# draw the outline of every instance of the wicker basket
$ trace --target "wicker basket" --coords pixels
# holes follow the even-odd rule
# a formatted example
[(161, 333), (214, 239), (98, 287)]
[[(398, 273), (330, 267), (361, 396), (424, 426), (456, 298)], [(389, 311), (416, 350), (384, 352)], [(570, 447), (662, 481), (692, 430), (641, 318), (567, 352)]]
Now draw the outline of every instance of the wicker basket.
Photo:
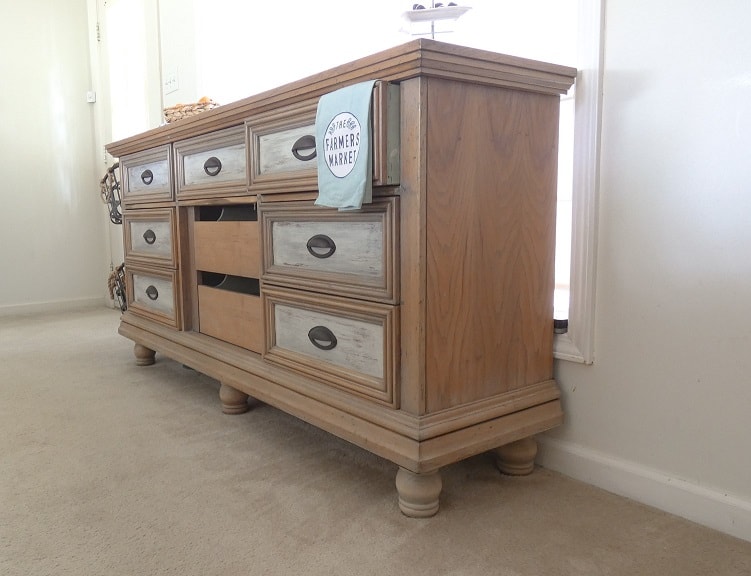
[(212, 99), (207, 102), (203, 102), (188, 104), (179, 104), (164, 109), (164, 116), (167, 123), (171, 123), (181, 119), (193, 116), (212, 109), (220, 105)]

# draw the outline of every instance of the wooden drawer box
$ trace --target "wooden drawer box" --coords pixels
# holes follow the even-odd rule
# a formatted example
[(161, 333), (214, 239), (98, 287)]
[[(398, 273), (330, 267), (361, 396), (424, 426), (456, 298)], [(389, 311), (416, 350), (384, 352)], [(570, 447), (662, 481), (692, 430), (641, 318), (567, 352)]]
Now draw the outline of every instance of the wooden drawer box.
[[(271, 113), (258, 115), (246, 121), (249, 150), (249, 189), (252, 193), (267, 192), (291, 192), (317, 189), (317, 153), (315, 139), (315, 124), (318, 99), (280, 108)], [(372, 115), (373, 185), (391, 185), (399, 182), (399, 85), (377, 81), (373, 94)]]
[(176, 264), (175, 226), (174, 209), (164, 209), (127, 211), (124, 216), (124, 242), (125, 258), (128, 263), (139, 262), (147, 264), (168, 266), (174, 268)]
[[(238, 205), (223, 207), (197, 207), (196, 219), (193, 223), (193, 238), (195, 270), (213, 272), (258, 279), (260, 275), (260, 256), (258, 223), (254, 205)], [(255, 218), (250, 220), (245, 218)]]
[(265, 203), (260, 206), (263, 235), (262, 279), (266, 282), (280, 284), (345, 296), (357, 296), (367, 299), (394, 303), (399, 299), (397, 254), (398, 238), (398, 198), (394, 197), (377, 201), (356, 211), (345, 211), (316, 207), (310, 202)]
[[(263, 348), (264, 334), (261, 302), (258, 295), (232, 289), (233, 280), (238, 280), (232, 277), (228, 277), (216, 286), (198, 285), (199, 332), (261, 354)], [(244, 282), (240, 281), (235, 286), (241, 290)]]
[(154, 269), (137, 266), (126, 266), (128, 310), (171, 327), (180, 329), (179, 301), (177, 297), (179, 292), (179, 277), (175, 270)]
[(245, 132), (243, 126), (239, 126), (184, 140), (174, 144), (177, 181), (177, 196), (181, 198), (223, 196), (242, 194), (247, 191), (247, 182)]
[(172, 201), (173, 195), (171, 160), (171, 145), (166, 145), (125, 156), (120, 161), (122, 191), (123, 189), (122, 200), (124, 205), (130, 205), (140, 203)]
[(396, 328), (398, 324), (398, 307), (319, 295), (264, 286), (262, 293), (266, 318), (266, 343), (264, 358), (323, 380), (347, 391), (393, 406), (398, 402), (395, 386), (398, 363)]

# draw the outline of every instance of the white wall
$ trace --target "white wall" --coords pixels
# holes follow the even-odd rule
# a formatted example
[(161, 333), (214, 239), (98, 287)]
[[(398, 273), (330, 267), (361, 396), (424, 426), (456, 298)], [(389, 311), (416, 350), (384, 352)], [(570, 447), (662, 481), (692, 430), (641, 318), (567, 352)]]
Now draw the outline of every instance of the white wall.
[(99, 197), (98, 181), (105, 169), (96, 163), (93, 105), (86, 102), (86, 92), (90, 89), (89, 36), (86, 0), (38, 0), (34, 2), (16, 2), (0, 0), (0, 111), (0, 171), (2, 175), (0, 221), (0, 314), (31, 311), (51, 306), (105, 303), (108, 262), (105, 238), (106, 213)]
[(751, 37), (746, 28), (751, 19), (751, 4), (745, 0), (726, 0), (710, 3), (695, 0), (607, 0), (595, 355), (592, 367), (558, 361), (556, 375), (562, 387), (567, 423), (546, 443), (541, 462), (572, 475), (751, 540), (751, 170)]

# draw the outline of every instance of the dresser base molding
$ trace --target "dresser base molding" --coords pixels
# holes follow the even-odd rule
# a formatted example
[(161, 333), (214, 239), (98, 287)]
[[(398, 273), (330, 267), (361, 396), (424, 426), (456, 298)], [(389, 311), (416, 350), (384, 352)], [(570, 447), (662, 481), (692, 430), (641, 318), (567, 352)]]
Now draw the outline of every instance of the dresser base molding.
[[(206, 347), (215, 339), (198, 334), (188, 334), (153, 325), (153, 331), (128, 323), (129, 314), (125, 312), (118, 333), (136, 342), (136, 350), (156, 351), (173, 360), (184, 364), (221, 382), (220, 399), (223, 412), (231, 414), (240, 414), (248, 410), (248, 398), (252, 397), (286, 412), (392, 462), (405, 471), (401, 473), (403, 483), (418, 484), (419, 488), (405, 488), (406, 493), (423, 490), (431, 492), (423, 475), (438, 474), (441, 467), (530, 437), (560, 425), (563, 419), (561, 405), (558, 399), (474, 424), (423, 440), (417, 440), (400, 433), (399, 429), (419, 428), (420, 419), (408, 414), (399, 414), (404, 422), (411, 421), (412, 427), (387, 428), (382, 420), (380, 426), (357, 414), (350, 408), (346, 410), (303, 394), (285, 385), (288, 374), (284, 373), (283, 382), (260, 376), (218, 358), (217, 350)], [(423, 504), (424, 497), (400, 495), (400, 507), (405, 514), (417, 517), (431, 515), (424, 512), (432, 507)], [(416, 479), (404, 480), (406, 472), (420, 477)], [(232, 348), (216, 340), (216, 345), (221, 348)], [(171, 339), (159, 333), (165, 331), (175, 337)], [(135, 318), (140, 324), (150, 324), (146, 320)], [(377, 406), (378, 411), (394, 412)]]

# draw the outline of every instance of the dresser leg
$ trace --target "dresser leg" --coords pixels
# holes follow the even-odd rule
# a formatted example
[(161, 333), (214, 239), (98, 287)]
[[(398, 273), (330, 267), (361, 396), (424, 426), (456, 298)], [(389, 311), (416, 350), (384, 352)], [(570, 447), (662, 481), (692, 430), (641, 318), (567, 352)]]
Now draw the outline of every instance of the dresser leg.
[(136, 365), (141, 366), (146, 366), (151, 365), (155, 363), (155, 351), (148, 348), (138, 343), (135, 343), (134, 348), (134, 354), (136, 358)]
[(495, 456), (496, 464), (497, 468), (503, 473), (509, 475), (518, 476), (527, 475), (533, 472), (537, 450), (537, 441), (532, 437), (528, 437), (497, 448), (493, 451)]
[(424, 474), (418, 474), (400, 467), (396, 476), (396, 487), (399, 499), (399, 506), (402, 513), (409, 517), (420, 518), (430, 517), (436, 514), (439, 508), (439, 497), (442, 487), (440, 472), (436, 471)]
[(248, 401), (249, 396), (243, 392), (223, 383), (222, 383), (219, 391), (219, 395), (222, 406), (223, 413), (228, 414), (241, 414), (247, 412), (249, 408)]

